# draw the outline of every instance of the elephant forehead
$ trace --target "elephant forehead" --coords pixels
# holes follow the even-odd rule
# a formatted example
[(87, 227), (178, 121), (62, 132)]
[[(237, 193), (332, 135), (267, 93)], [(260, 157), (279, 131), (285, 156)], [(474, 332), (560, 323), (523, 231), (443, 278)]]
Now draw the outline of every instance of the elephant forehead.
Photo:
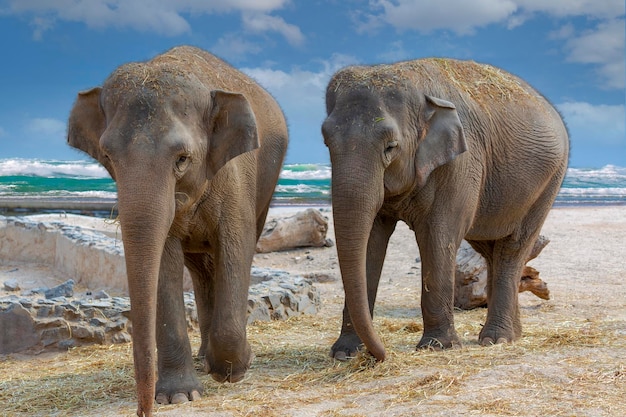
[(111, 88), (122, 90), (131, 90), (139, 87), (162, 91), (184, 85), (195, 77), (192, 73), (172, 64), (129, 63), (119, 67), (110, 75), (105, 84)]
[(117, 107), (121, 106), (132, 107), (145, 113), (153, 113), (167, 106), (189, 105), (190, 100), (200, 96), (208, 96), (209, 93), (193, 74), (182, 70), (173, 65), (151, 65), (139, 63), (130, 63), (122, 66), (115, 70), (104, 83), (103, 92), (105, 103)]

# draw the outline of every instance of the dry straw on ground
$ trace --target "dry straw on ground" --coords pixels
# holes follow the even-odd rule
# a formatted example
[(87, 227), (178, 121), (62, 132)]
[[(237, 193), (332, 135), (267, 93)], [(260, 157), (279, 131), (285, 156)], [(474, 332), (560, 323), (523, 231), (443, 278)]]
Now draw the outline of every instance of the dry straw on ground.
[[(338, 324), (335, 320), (322, 320), (314, 316), (295, 318), (285, 322), (257, 323), (249, 327), (249, 336), (257, 356), (252, 371), (241, 384), (219, 385), (204, 375), (205, 394), (202, 400), (188, 405), (160, 407), (157, 415), (172, 412), (241, 416), (252, 415), (279, 416), (290, 415), (297, 409), (314, 409), (319, 416), (362, 415), (410, 415), (423, 409), (464, 410), (481, 415), (526, 415), (519, 410), (532, 409), (534, 415), (582, 415), (573, 410), (596, 410), (598, 415), (623, 415), (626, 410), (622, 398), (626, 384), (624, 365), (612, 360), (606, 346), (621, 350), (626, 349), (624, 338), (608, 323), (566, 320), (559, 326), (546, 326), (541, 322), (525, 327), (523, 339), (514, 344), (485, 348), (478, 346), (474, 339), (484, 319), (485, 310), (457, 312), (457, 327), (465, 342), (463, 349), (440, 352), (413, 350), (422, 326), (413, 320), (382, 318), (376, 322), (390, 355), (384, 363), (375, 364), (370, 355), (362, 354), (349, 363), (337, 362), (328, 357), (328, 348), (336, 335)], [(5, 416), (48, 415), (134, 415), (134, 386), (131, 347), (127, 345), (81, 347), (66, 353), (46, 354), (40, 357), (9, 356), (0, 363), (0, 402)], [(571, 352), (567, 360), (577, 368), (570, 373), (553, 373), (548, 369), (538, 369), (532, 366), (533, 360), (565, 349)], [(492, 386), (473, 388), (473, 380), (484, 373), (496, 373)], [(503, 368), (517, 368), (514, 378), (501, 380), (496, 376)], [(197, 332), (191, 332), (196, 349), (199, 343)], [(589, 348), (598, 349), (592, 357), (588, 355)], [(486, 400), (483, 389), (491, 392)], [(362, 413), (370, 407), (373, 413)]]
[[(201, 401), (181, 405), (157, 407), (157, 416), (321, 416), (501, 416), (626, 416), (624, 397), (626, 390), (626, 314), (624, 274), (626, 267), (623, 244), (626, 239), (626, 207), (552, 210), (542, 232), (552, 241), (532, 263), (549, 285), (552, 300), (541, 300), (528, 293), (520, 294), (523, 335), (515, 344), (480, 347), (476, 340), (485, 319), (486, 309), (455, 312), (456, 327), (465, 347), (444, 352), (414, 351), (421, 334), (419, 267), (413, 233), (405, 225), (399, 225), (391, 239), (379, 289), (375, 324), (389, 353), (386, 362), (376, 364), (365, 353), (349, 363), (336, 362), (327, 355), (339, 332), (343, 298), (340, 281), (317, 284), (322, 296), (322, 310), (316, 315), (293, 318), (285, 322), (256, 323), (248, 327), (248, 334), (256, 359), (249, 373), (241, 383), (221, 385), (202, 373), (205, 392)], [(135, 401), (131, 345), (97, 346), (35, 356), (15, 355), (0, 357), (0, 416), (135, 416)], [(255, 264), (300, 273), (322, 271), (339, 275), (335, 247), (306, 249), (255, 256)], [(190, 333), (195, 350), (199, 347), (198, 332)], [(334, 237), (331, 221), (328, 236)]]

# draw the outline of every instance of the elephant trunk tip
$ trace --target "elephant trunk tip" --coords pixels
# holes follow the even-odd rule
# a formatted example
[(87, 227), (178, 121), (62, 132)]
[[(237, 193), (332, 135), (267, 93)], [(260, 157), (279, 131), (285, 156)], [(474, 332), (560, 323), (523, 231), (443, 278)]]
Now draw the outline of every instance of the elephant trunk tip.
[(384, 362), (386, 358), (386, 352), (384, 347), (381, 344), (377, 346), (374, 346), (371, 348), (368, 347), (368, 352), (375, 358), (377, 362)]

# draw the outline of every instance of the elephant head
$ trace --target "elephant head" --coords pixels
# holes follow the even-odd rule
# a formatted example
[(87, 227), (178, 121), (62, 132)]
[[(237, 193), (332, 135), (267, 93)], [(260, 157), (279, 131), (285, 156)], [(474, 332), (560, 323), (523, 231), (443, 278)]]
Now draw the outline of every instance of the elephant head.
[(174, 222), (184, 222), (185, 211), (189, 210), (207, 188), (208, 183), (222, 166), (238, 155), (258, 148), (259, 142), (255, 117), (245, 96), (218, 90), (210, 91), (191, 74), (172, 67), (152, 67), (147, 64), (127, 64), (117, 69), (106, 81), (102, 87), (79, 93), (69, 118), (68, 143), (98, 160), (116, 181), (118, 189), (118, 206), (125, 253), (133, 327), (133, 352), (140, 414), (150, 414), (155, 394), (155, 334), (158, 278), (161, 258), (166, 240)]
[(401, 199), (426, 187), (432, 172), (467, 150), (463, 129), (455, 107), (451, 102), (421, 93), (413, 86), (379, 78), (367, 83), (361, 75), (346, 69), (335, 75), (329, 84), (326, 97), (327, 116), (322, 126), (324, 141), (329, 150), (332, 167), (332, 201), (338, 256), (344, 287), (347, 307), (356, 332), (371, 354), (381, 361), (385, 359), (385, 350), (373, 327), (371, 314), (372, 302), (368, 303), (366, 280), (367, 245), (374, 222), (385, 201)]

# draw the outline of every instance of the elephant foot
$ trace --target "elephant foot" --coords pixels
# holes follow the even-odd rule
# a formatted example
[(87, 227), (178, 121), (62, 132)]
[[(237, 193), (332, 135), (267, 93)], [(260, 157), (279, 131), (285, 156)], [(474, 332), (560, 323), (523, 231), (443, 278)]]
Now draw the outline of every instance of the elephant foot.
[(219, 364), (211, 360), (209, 357), (205, 358), (205, 365), (207, 371), (216, 382), (223, 383), (227, 382), (234, 383), (241, 381), (244, 378), (247, 371), (250, 367), (255, 357), (255, 356), (250, 350), (245, 360), (237, 360), (233, 361), (223, 360)]
[(423, 349), (440, 351), (446, 349), (452, 349), (461, 348), (462, 344), (455, 331), (453, 329), (452, 332), (441, 333), (435, 332), (425, 332), (417, 345), (416, 349), (419, 350)]
[(156, 402), (163, 405), (172, 404), (178, 404), (185, 403), (191, 401), (196, 401), (201, 399), (201, 393), (194, 389), (191, 393), (184, 393), (180, 392), (170, 396), (168, 394), (161, 392), (156, 394)]
[(185, 403), (189, 401), (198, 401), (201, 397), (202, 389), (202, 385), (194, 374), (191, 376), (183, 379), (177, 378), (168, 379), (160, 378), (157, 383), (155, 400), (159, 404), (167, 405), (168, 404), (178, 404)]
[(360, 339), (356, 334), (352, 333), (348, 333), (342, 334), (340, 336), (331, 348), (330, 355), (333, 358), (340, 361), (346, 361), (351, 359), (356, 356), (359, 351), (363, 349), (363, 344)]
[(489, 346), (497, 344), (511, 343), (518, 339), (521, 335), (521, 331), (519, 332), (494, 326), (489, 326), (485, 325), (481, 331), (479, 335), (479, 342), (481, 346)]

